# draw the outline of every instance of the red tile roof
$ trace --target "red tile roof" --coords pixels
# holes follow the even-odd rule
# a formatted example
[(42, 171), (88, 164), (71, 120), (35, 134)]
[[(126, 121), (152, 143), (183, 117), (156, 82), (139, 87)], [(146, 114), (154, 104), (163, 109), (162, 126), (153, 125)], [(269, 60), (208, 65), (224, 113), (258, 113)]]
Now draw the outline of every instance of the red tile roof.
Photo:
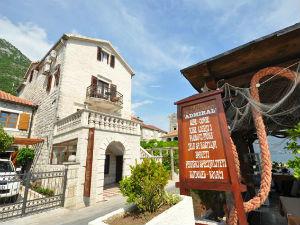
[(164, 133), (168, 133), (167, 132), (153, 125), (146, 124), (142, 123), (141, 126), (142, 127), (153, 130), (159, 131)]
[(34, 107), (32, 106), (36, 106), (32, 103), (34, 102), (32, 102), (23, 98), (18, 97), (10, 94), (6, 92), (0, 90), (0, 101), (5, 101), (14, 103), (24, 105)]
[(176, 130), (172, 131), (162, 136), (163, 137), (174, 137), (178, 136), (178, 132), (179, 131)]

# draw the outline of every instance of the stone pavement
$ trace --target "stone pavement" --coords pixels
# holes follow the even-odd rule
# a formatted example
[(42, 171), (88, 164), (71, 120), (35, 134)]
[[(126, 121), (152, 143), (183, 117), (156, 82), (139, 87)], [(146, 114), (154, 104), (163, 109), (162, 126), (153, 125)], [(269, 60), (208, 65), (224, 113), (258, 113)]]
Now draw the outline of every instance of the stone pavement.
[[(92, 206), (79, 209), (70, 209), (60, 208), (28, 216), (11, 220), (6, 221), (0, 224), (1, 225), (87, 225), (91, 221), (106, 214), (116, 210), (123, 207), (127, 207), (125, 198), (121, 195), (117, 195), (110, 197), (108, 201), (101, 202), (96, 204)], [(170, 181), (167, 186), (166, 190), (173, 193), (178, 193), (178, 189), (174, 187), (176, 186), (174, 181)]]

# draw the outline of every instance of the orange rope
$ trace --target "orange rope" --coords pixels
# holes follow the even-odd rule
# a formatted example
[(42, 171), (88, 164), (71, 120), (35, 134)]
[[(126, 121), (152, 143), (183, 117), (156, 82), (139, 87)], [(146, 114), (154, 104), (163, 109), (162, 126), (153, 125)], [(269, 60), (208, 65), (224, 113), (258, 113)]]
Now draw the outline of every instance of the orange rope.
[[(244, 208), (246, 213), (254, 210), (260, 207), (264, 203), (268, 196), (270, 190), (271, 184), (272, 174), (271, 172), (272, 168), (272, 164), (271, 159), (267, 137), (266, 129), (263, 120), (262, 114), (253, 107), (252, 106), (252, 111), (254, 122), (257, 132), (257, 134), (261, 151), (261, 159), (262, 164), (261, 167), (262, 168), (260, 190), (257, 195), (250, 200), (244, 203)], [(261, 79), (267, 76), (275, 74), (292, 80), (295, 79), (296, 75), (293, 71), (279, 67), (268, 67), (257, 72), (252, 78), (250, 88), (250, 92), (253, 99), (258, 102), (260, 101), (258, 86), (257, 85)], [(235, 225), (238, 223), (237, 212), (234, 206), (230, 213), (228, 223), (231, 225)], [(234, 155), (236, 167), (239, 175), (240, 173), (239, 163), (236, 147), (231, 139), (231, 143)]]

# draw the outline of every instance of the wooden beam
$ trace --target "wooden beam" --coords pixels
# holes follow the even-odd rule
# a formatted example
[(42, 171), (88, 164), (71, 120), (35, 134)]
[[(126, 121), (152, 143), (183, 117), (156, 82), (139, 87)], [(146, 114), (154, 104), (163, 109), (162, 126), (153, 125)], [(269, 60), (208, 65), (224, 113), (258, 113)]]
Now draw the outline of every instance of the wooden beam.
[(84, 196), (86, 197), (90, 197), (91, 184), (92, 176), (92, 166), (93, 156), (94, 142), (94, 138), (95, 128), (91, 128), (89, 129), (88, 140), (87, 150), (86, 163), (85, 175), (84, 190)]
[(14, 141), (13, 144), (18, 145), (33, 145), (44, 142), (44, 139), (34, 138), (28, 138), (14, 137)]

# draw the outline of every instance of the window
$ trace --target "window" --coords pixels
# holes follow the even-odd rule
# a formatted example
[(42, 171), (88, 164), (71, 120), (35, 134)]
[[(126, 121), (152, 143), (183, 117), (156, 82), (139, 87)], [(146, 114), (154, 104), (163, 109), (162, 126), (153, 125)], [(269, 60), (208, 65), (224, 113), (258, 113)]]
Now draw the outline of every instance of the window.
[(174, 131), (178, 129), (176, 127), (172, 128), (174, 129)]
[(113, 55), (111, 55), (110, 65), (113, 69), (115, 65), (115, 56)]
[(52, 77), (50, 74), (48, 77), (46, 91), (49, 92), (50, 92), (51, 88), (52, 81)]
[(54, 73), (55, 79), (55, 86), (58, 86), (60, 77), (60, 65), (57, 65), (55, 75)]
[(104, 174), (109, 174), (110, 159), (110, 155), (106, 155), (105, 162), (104, 170)]
[(64, 164), (62, 163), (67, 162), (71, 159), (70, 157), (71, 155), (75, 157), (75, 161), (76, 160), (77, 144), (77, 139), (75, 139), (73, 140), (67, 141), (62, 143), (54, 144), (52, 148), (51, 164)]
[(16, 128), (17, 126), (18, 119), (18, 115), (17, 113), (13, 113), (4, 111), (1, 111), (0, 118), (0, 123), (3, 127), (10, 128)]
[(34, 71), (35, 70), (32, 70), (29, 76), (29, 82), (32, 82)]
[(97, 60), (100, 61), (107, 62), (105, 63), (109, 64), (109, 54), (107, 52), (103, 51), (101, 47), (98, 47), (97, 54)]

